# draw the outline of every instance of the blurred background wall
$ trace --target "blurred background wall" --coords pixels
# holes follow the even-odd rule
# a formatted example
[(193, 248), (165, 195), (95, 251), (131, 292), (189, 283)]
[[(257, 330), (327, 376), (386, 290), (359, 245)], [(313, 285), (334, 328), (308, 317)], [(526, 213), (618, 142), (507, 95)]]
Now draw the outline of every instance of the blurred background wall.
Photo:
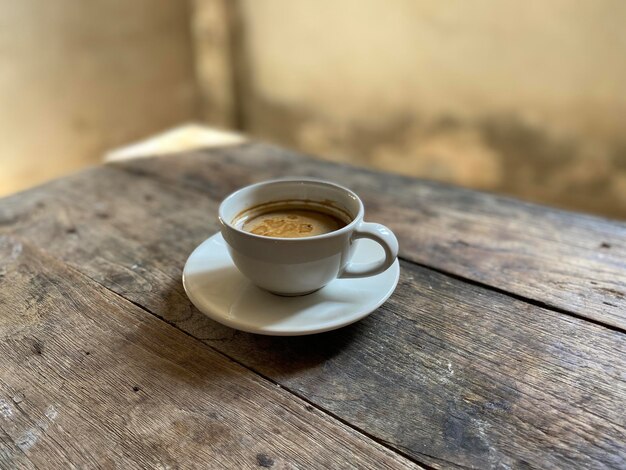
[(208, 124), (239, 129), (249, 134), (332, 159), (504, 193), (529, 200), (626, 219), (626, 35), (622, 24), (626, 14), (626, 3), (616, 0), (476, 1), (391, 0), (193, 0), (186, 2), (95, 0), (86, 5), (76, 0), (11, 2), (0, 0), (0, 103), (14, 111), (0, 111), (1, 163), (4, 176), (7, 161), (38, 159), (42, 179), (100, 157), (101, 151), (181, 122), (200, 119)]
[(236, 15), (242, 39), (238, 56), (243, 79), (242, 125), (253, 134), (334, 159), (363, 163), (371, 166), (509, 194), (544, 203), (624, 217), (626, 207), (626, 3), (613, 0), (490, 1), (380, 0), (319, 0), (290, 2), (281, 0), (241, 0)]
[(199, 116), (200, 111), (193, 62), (193, 48), (189, 25), (190, 10), (188, 3), (165, 0), (91, 0), (87, 2), (76, 0), (0, 0), (0, 194), (6, 194), (100, 161), (103, 151)]

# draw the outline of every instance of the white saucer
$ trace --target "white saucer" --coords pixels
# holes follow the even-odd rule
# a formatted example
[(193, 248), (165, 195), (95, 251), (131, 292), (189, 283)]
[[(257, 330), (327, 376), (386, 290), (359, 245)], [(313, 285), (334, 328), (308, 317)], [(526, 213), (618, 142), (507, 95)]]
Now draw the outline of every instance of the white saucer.
[[(297, 297), (282, 297), (267, 292), (255, 286), (241, 274), (233, 264), (222, 235), (218, 233), (200, 244), (189, 257), (183, 270), (183, 285), (188, 296), (195, 306), (213, 320), (233, 328), (253, 333), (280, 336), (313, 334), (340, 328), (366, 317), (386, 301), (394, 291), (399, 279), (399, 264), (397, 260), (384, 272), (375, 276), (357, 279), (337, 279), (315, 293)], [(383, 249), (374, 241), (363, 239), (357, 241), (353, 262), (371, 262), (384, 257)]]

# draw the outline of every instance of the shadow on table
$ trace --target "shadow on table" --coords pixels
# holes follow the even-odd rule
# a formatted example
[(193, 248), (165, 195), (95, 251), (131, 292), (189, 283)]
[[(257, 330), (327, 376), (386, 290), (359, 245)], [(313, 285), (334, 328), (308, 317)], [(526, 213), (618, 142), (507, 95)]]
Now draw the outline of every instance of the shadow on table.
[[(310, 371), (328, 366), (330, 360), (357, 346), (357, 340), (368, 327), (371, 322), (363, 321), (330, 332), (301, 336), (269, 336), (247, 333), (230, 328), (212, 320), (194, 307), (184, 294), (182, 282), (172, 282), (159, 296), (164, 306), (158, 313), (167, 315), (164, 320), (191, 336), (249, 368), (268, 376), (277, 378), (303, 374)], [(137, 334), (154, 344), (164, 340), (146, 325)], [(181, 360), (177, 353), (177, 357), (169, 358), (176, 362)], [(182, 358), (186, 363), (189, 358)]]
[(243, 362), (258, 371), (276, 376), (282, 377), (301, 374), (310, 369), (322, 368), (330, 364), (332, 359), (356, 346), (356, 340), (363, 325), (355, 324), (329, 332), (303, 336), (289, 337), (278, 337), (259, 335), (235, 331), (233, 338), (228, 344), (220, 345), (214, 345), (230, 356)]

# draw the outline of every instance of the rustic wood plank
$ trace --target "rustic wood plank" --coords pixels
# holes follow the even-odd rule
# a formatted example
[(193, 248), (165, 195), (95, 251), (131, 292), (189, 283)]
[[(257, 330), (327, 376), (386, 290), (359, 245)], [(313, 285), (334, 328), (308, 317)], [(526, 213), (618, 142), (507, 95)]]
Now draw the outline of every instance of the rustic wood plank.
[(35, 469), (36, 467), (32, 463), (20, 449), (11, 439), (7, 434), (0, 430), (0, 468), (5, 469), (13, 469), (17, 470), (28, 469)]
[(132, 174), (118, 168), (104, 168), (68, 179), (3, 202), (3, 215), (14, 232), (30, 239), (103, 284), (327, 410), (419, 460), (434, 466), (620, 467), (625, 463), (623, 404), (626, 400), (625, 334), (531, 305), (499, 293), (467, 284), (409, 263), (402, 263), (402, 280), (396, 293), (384, 307), (363, 322), (343, 330), (309, 338), (264, 338), (237, 332), (211, 322), (190, 305), (180, 283), (182, 264), (195, 245), (214, 230), (216, 202), (193, 191)]
[(128, 163), (125, 167), (140, 174), (149, 174), (185, 187), (194, 187), (218, 201), (236, 188), (255, 181), (287, 175), (320, 177), (352, 187), (364, 200), (368, 219), (388, 224), (396, 233), (400, 241), (401, 257), (590, 318), (626, 330), (626, 224), (526, 203), (512, 199), (426, 181), (325, 162), (273, 146), (257, 143), (218, 150), (191, 152), (183, 156), (160, 158)]
[(258, 376), (53, 259), (16, 240), (0, 236), (0, 439), (0, 458), (7, 468), (66, 468), (75, 466), (93, 468), (256, 468), (261, 467), (290, 468), (417, 468), (415, 464), (388, 450)]
[(164, 185), (150, 178), (137, 177), (116, 167), (101, 167), (69, 177), (11, 197), (0, 200), (0, 232), (21, 237), (72, 265), (91, 278), (129, 299), (144, 306), (171, 306), (164, 309), (162, 315), (167, 321), (176, 321), (184, 328), (186, 320), (192, 320), (192, 310), (181, 284), (181, 272), (184, 261), (193, 248), (217, 230), (216, 202), (195, 192)]

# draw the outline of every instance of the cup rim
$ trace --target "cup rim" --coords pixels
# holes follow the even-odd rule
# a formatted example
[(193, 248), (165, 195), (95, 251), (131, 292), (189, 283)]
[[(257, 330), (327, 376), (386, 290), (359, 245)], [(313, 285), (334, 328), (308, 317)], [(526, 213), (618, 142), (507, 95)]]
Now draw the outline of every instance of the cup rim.
[[(221, 224), (238, 233), (249, 238), (275, 242), (296, 243), (301, 243), (313, 240), (318, 240), (330, 238), (343, 234), (352, 230), (363, 219), (364, 213), (364, 206), (359, 196), (352, 190), (336, 183), (316, 178), (298, 177), (287, 177), (261, 181), (245, 186), (233, 192), (223, 199), (218, 208), (218, 216)], [(351, 222), (338, 230), (314, 236), (297, 238), (290, 238), (268, 237), (247, 232), (236, 227), (224, 217), (223, 208), (226, 202), (235, 198), (243, 192), (256, 187), (265, 186), (282, 183), (300, 183), (314, 183), (332, 187), (339, 189), (347, 193), (357, 201), (358, 205), (358, 212)]]

